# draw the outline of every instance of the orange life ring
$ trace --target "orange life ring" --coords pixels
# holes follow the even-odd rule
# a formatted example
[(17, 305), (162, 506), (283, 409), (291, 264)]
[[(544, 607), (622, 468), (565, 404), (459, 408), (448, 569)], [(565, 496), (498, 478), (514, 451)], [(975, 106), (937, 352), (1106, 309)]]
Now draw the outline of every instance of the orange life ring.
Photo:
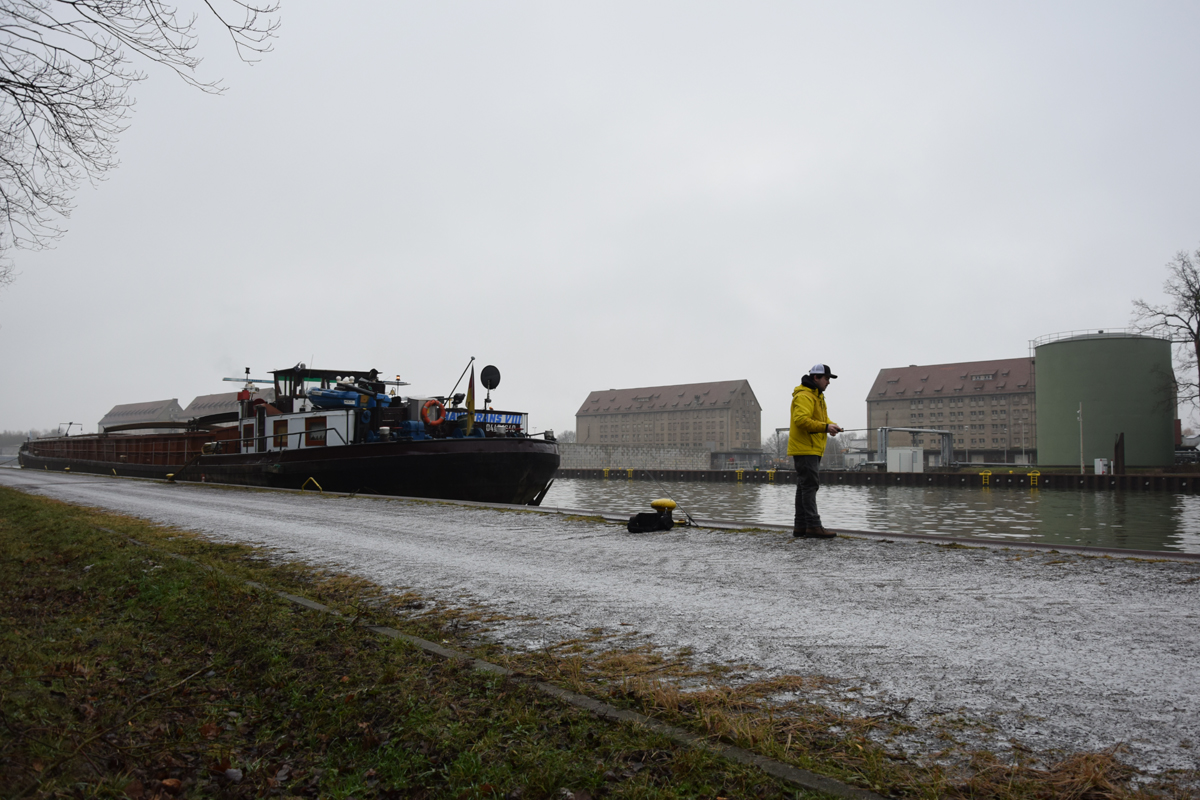
[[(445, 408), (443, 404), (436, 399), (429, 399), (423, 406), (420, 413), (421, 418), (423, 422), (431, 426), (437, 426), (443, 423), (445, 419)], [(431, 418), (431, 409), (436, 409), (436, 418)]]

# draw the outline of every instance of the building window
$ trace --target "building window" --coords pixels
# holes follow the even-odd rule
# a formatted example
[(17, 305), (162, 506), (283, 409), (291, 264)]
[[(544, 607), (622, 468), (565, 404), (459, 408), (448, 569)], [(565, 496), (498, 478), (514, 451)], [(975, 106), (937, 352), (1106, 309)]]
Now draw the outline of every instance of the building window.
[(273, 446), (278, 449), (282, 449), (288, 447), (288, 422), (285, 420), (277, 420), (273, 422), (274, 444)]
[(305, 447), (322, 446), (326, 446), (327, 417), (313, 417), (305, 419)]

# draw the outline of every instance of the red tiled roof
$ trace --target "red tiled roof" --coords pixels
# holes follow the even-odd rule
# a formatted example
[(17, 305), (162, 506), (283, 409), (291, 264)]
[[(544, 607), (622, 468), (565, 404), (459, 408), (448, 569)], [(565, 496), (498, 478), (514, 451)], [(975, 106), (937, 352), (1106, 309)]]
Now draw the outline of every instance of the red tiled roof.
[(889, 399), (903, 399), (917, 397), (969, 396), (975, 393), (1025, 393), (1033, 390), (1035, 384), (1032, 358), (1020, 358), (892, 368), (880, 370), (867, 398), (868, 402)]
[(729, 406), (741, 390), (749, 392), (751, 402), (757, 407), (757, 400), (746, 379), (741, 380), (595, 391), (591, 392), (575, 416), (597, 414), (651, 412), (670, 410), (693, 410), (701, 408), (724, 408)]

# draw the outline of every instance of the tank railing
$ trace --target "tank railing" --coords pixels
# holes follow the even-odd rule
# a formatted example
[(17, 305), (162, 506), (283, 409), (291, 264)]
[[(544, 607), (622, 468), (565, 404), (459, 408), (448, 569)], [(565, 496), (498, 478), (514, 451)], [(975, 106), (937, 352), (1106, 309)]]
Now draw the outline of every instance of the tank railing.
[(164, 447), (143, 447), (148, 442), (140, 436), (121, 443), (135, 446), (117, 448), (117, 443), (110, 440), (75, 438), (69, 442), (48, 442), (42, 446), (29, 449), (32, 454), (47, 457), (86, 459), (100, 459), (115, 465), (126, 464), (158, 464), (169, 466), (175, 463), (171, 458), (178, 457), (185, 459), (201, 452), (199, 447), (188, 447), (189, 443), (166, 442)]
[(1038, 347), (1049, 343), (1068, 339), (1084, 337), (1095, 337), (1148, 336), (1152, 338), (1159, 338), (1135, 328), (1107, 328), (1103, 329), (1093, 329), (1064, 331), (1044, 335), (1028, 341), (1031, 352)]
[[(181, 456), (185, 459), (201, 452), (200, 448), (179, 447), (173, 442), (167, 442), (165, 448), (154, 447), (150, 448), (138, 447), (134, 449), (119, 448), (126, 452), (119, 452), (112, 441), (106, 442), (99, 448), (94, 444), (97, 440), (80, 439), (69, 443), (51, 442), (54, 452), (53, 457), (68, 458), (86, 458), (90, 456), (103, 456), (105, 450), (112, 457), (123, 456), (131, 460), (127, 462), (119, 462), (114, 459), (112, 463), (142, 463), (172, 465), (172, 456)], [(267, 433), (263, 436), (245, 436), (235, 439), (218, 440), (218, 443), (237, 443), (243, 452), (254, 452), (254, 443), (261, 438), (275, 439), (286, 436), (301, 436), (309, 434), (334, 432), (344, 445), (348, 443), (342, 432), (336, 428), (322, 428), (284, 434)], [(139, 438), (121, 442), (122, 444), (143, 445), (147, 440)]]

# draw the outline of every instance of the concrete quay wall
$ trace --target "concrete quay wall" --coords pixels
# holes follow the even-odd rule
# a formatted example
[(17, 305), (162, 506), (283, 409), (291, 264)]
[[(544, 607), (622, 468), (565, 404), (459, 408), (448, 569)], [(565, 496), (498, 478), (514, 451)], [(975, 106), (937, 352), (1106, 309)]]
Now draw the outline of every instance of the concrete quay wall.
[[(994, 473), (989, 476), (971, 473), (893, 473), (839, 471), (821, 471), (822, 485), (891, 486), (946, 486), (966, 488), (1038, 488), (1089, 491), (1164, 491), (1188, 494), (1197, 493), (1200, 482), (1200, 475), (1190, 474), (1163, 475), (1023, 474)], [(695, 481), (700, 482), (740, 482), (796, 484), (796, 472), (787, 470), (644, 469), (628, 467), (628, 461), (624, 461), (619, 468), (581, 469), (560, 467), (555, 477), (570, 478)]]
[(563, 474), (563, 470), (597, 470), (635, 467), (645, 469), (684, 471), (708, 471), (711, 466), (711, 454), (707, 448), (695, 447), (629, 447), (609, 445), (568, 443), (559, 442), (558, 447), (561, 460), (559, 475)]

